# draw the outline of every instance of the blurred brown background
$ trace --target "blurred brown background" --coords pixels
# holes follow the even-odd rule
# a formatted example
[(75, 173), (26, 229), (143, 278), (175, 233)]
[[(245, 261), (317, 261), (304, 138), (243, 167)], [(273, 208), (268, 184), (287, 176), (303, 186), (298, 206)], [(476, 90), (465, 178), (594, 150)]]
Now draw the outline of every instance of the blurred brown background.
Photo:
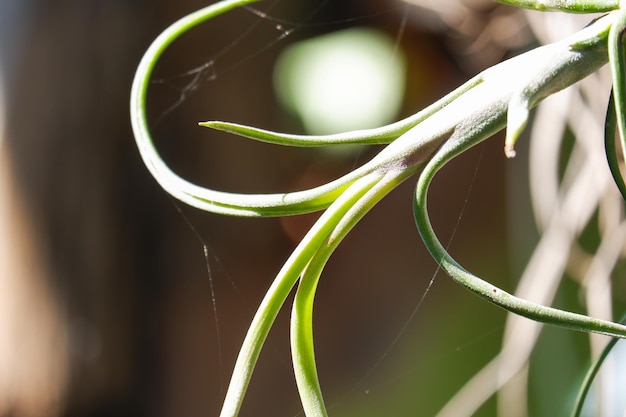
[[(85, 0), (5, 0), (0, 6), (5, 125), (2, 153), (2, 237), (0, 262), (0, 416), (217, 416), (243, 335), (261, 297), (311, 219), (237, 219), (203, 213), (174, 201), (159, 188), (140, 161), (129, 126), (128, 98), (135, 67), (151, 40), (172, 21), (206, 4), (200, 1)], [(410, 63), (403, 116), (420, 109), (504, 54), (501, 48), (484, 55), (455, 55), (449, 45), (474, 45), (477, 52), (486, 50), (463, 33), (437, 34), (423, 24), (436, 18), (418, 8), (394, 1), (333, 0), (323, 3), (312, 1), (266, 1), (253, 5), (295, 31), (283, 39), (275, 21), (241, 9), (201, 26), (175, 44), (157, 67), (149, 105), (155, 140), (164, 158), (177, 173), (196, 182), (219, 189), (250, 192), (272, 192), (309, 186), (331, 179), (372, 157), (374, 149), (343, 159), (319, 151), (273, 147), (203, 130), (195, 124), (204, 119), (228, 120), (297, 133), (300, 125), (278, 106), (272, 88), (272, 67), (280, 50), (293, 41), (351, 26), (374, 26), (397, 38)], [(394, 340), (419, 300), (436, 268), (424, 249), (412, 221), (412, 180), (379, 205), (342, 245), (328, 267), (319, 288), (316, 331), (322, 385), (338, 415), (431, 415), (498, 349), (503, 313), (481, 302), (440, 276), (409, 328), (389, 357), (365, 380), (361, 380)], [(507, 285), (504, 160), (500, 141), (494, 140), (458, 160), (435, 181), (430, 202), (436, 227), (445, 242), (451, 234), (462, 207), (466, 207), (452, 244), (453, 254), (470, 268)], [(290, 365), (287, 307), (263, 352), (241, 415), (295, 416), (300, 410)], [(470, 10), (480, 24), (496, 7), (483, 5)], [(212, 61), (196, 82), (184, 73)], [(211, 284), (214, 289), (219, 328), (216, 332)], [(201, 239), (207, 244), (209, 256), (205, 261)], [(463, 206), (470, 185), (473, 189), (467, 206)]]

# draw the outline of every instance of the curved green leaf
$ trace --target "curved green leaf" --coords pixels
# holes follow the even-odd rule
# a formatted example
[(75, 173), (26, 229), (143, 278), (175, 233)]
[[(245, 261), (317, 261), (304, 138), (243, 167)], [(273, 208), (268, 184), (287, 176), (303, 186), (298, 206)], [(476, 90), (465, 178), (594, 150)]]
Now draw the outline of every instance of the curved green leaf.
[(409, 130), (437, 112), (482, 82), (482, 75), (478, 75), (426, 108), (404, 119), (382, 127), (328, 135), (300, 135), (275, 132), (258, 128), (229, 122), (217, 121), (200, 122), (199, 125), (268, 143), (291, 146), (323, 146), (343, 144), (388, 144)]
[(175, 22), (161, 33), (148, 48), (138, 66), (131, 90), (130, 108), (132, 128), (140, 154), (146, 166), (157, 181), (169, 194), (190, 205), (200, 209), (220, 214), (240, 216), (275, 216), (305, 213), (320, 210), (329, 206), (348, 185), (354, 181), (363, 171), (352, 173), (328, 184), (310, 190), (294, 192), (263, 195), (259, 194), (242, 194), (223, 192), (206, 188), (190, 183), (173, 172), (161, 158), (154, 144), (148, 125), (146, 107), (146, 96), (152, 72), (156, 63), (166, 48), (182, 34), (199, 24), (234, 8), (251, 3), (258, 0), (226, 0), (206, 7), (188, 15)]
[[(397, 170), (384, 173), (374, 173), (362, 178), (350, 187), (346, 194), (352, 194), (356, 192), (359, 197), (357, 201), (349, 200), (342, 217), (337, 219), (335, 227), (310, 261), (302, 275), (294, 301), (291, 322), (291, 335), (292, 357), (297, 384), (306, 417), (323, 417), (327, 415), (318, 378), (315, 360), (313, 337), (313, 305), (318, 282), (323, 269), (331, 255), (343, 239), (365, 214), (393, 189), (413, 173), (402, 170)], [(334, 204), (341, 204), (339, 200)]]
[(616, 146), (615, 139), (617, 131), (617, 120), (613, 96), (612, 92), (607, 108), (604, 135), (605, 133), (605, 150), (610, 171), (619, 190), (624, 200), (626, 201), (626, 185), (620, 169), (620, 162)]
[(500, 3), (506, 4), (517, 7), (543, 11), (558, 11), (576, 13), (591, 13), (608, 12), (617, 9), (619, 5), (619, 0), (494, 0)]
[(419, 232), (425, 244), (433, 257), (444, 271), (455, 281), (479, 296), (510, 312), (523, 316), (538, 322), (583, 331), (599, 333), (622, 338), (626, 338), (626, 326), (598, 319), (587, 316), (537, 304), (514, 296), (474, 275), (466, 270), (453, 259), (437, 238), (430, 222), (427, 207), (428, 189), (432, 180), (438, 171), (457, 155), (468, 149), (491, 135), (503, 126), (504, 122), (495, 121), (490, 125), (486, 125), (482, 132), (471, 129), (467, 131), (459, 130), (449, 139), (428, 163), (421, 174), (416, 187), (414, 203), (414, 215)]
[[(580, 417), (583, 407), (585, 399), (590, 389), (594, 379), (601, 366), (604, 362), (613, 348), (620, 339), (618, 338), (613, 338), (607, 344), (598, 357), (590, 366), (586, 374), (578, 392), (571, 415), (571, 417)], [(624, 323), (624, 318), (622, 318), (621, 323)]]

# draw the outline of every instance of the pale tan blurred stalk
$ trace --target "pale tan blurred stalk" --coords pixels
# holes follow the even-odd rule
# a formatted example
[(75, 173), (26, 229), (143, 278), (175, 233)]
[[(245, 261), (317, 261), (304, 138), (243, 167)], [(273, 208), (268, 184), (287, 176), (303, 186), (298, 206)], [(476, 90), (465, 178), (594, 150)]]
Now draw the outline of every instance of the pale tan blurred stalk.
[(45, 274), (46, 269), (42, 262), (44, 258), (36, 244), (36, 239), (19, 191), (15, 185), (4, 136), (2, 99), (0, 93), (0, 416), (25, 417), (52, 417), (60, 414), (67, 377), (67, 357), (66, 334), (63, 315)]

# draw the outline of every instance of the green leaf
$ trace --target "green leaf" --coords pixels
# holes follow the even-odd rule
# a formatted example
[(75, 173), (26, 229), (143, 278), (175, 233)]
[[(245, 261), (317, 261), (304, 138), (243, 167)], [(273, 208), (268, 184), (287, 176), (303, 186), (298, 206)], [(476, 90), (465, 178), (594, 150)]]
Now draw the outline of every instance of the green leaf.
[(615, 141), (617, 130), (617, 120), (613, 95), (611, 92), (606, 115), (605, 128), (604, 132), (605, 136), (605, 150), (610, 171), (619, 190), (624, 200), (626, 201), (626, 185), (620, 169), (620, 160), (618, 155)]
[[(591, 364), (579, 389), (571, 415), (571, 417), (580, 417), (583, 408), (584, 402), (593, 382), (593, 381), (599, 370), (611, 351), (620, 339), (618, 338), (612, 338), (607, 344), (598, 357)], [(624, 316), (619, 322), (624, 323)]]
[(500, 3), (518, 7), (542, 11), (558, 11), (576, 13), (593, 13), (606, 12), (617, 9), (619, 5), (619, 0), (494, 0)]

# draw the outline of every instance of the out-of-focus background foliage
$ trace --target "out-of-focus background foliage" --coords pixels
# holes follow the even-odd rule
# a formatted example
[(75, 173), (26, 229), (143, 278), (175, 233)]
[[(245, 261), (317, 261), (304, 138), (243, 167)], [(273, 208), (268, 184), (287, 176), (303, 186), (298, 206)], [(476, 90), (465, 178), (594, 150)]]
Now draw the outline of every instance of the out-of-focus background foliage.
[[(206, 4), (202, 1), (6, 0), (0, 4), (0, 52), (4, 97), (4, 121), (0, 154), (0, 416), (217, 416), (234, 361), (254, 310), (281, 265), (315, 216), (280, 219), (237, 219), (199, 212), (171, 200), (148, 174), (137, 153), (128, 118), (128, 93), (137, 62), (153, 38), (172, 21)], [(283, 51), (298, 41), (359, 26), (385, 33), (405, 67), (404, 94), (394, 120), (419, 110), (481, 70), (534, 42), (523, 14), (489, 2), (430, 2), (389, 0), (265, 1), (209, 22), (185, 36), (168, 51), (157, 69), (149, 100), (153, 134), (165, 160), (177, 173), (204, 185), (232, 191), (275, 192), (315, 185), (344, 173), (374, 155), (375, 149), (350, 149), (337, 153), (313, 149), (283, 149), (197, 128), (198, 120), (228, 120), (282, 131), (303, 132), (306, 124), (282, 105), (275, 89), (275, 65)], [(437, 269), (422, 245), (412, 220), (412, 180), (381, 203), (350, 235), (329, 264), (320, 285), (316, 311), (316, 347), (321, 380), (332, 414), (346, 416), (432, 416), (500, 350), (506, 314), (462, 290), (440, 274), (404, 333), (400, 333)], [(435, 180), (430, 199), (432, 218), (444, 242), (453, 235), (450, 250), (469, 269), (506, 288), (513, 289), (537, 238), (526, 185), (527, 146), (522, 140), (516, 161), (504, 161), (501, 139), (496, 138), (459, 158)], [(536, 360), (526, 403), (532, 416), (560, 416), (569, 406), (589, 358), (587, 336), (552, 329), (543, 334), (548, 339)], [(290, 364), (287, 308), (263, 351), (240, 415), (296, 416), (300, 409)], [(558, 304), (580, 310), (577, 284), (566, 280)], [(476, 415), (495, 416), (497, 404), (491, 399)], [(380, 102), (381, 113), (393, 104)]]

